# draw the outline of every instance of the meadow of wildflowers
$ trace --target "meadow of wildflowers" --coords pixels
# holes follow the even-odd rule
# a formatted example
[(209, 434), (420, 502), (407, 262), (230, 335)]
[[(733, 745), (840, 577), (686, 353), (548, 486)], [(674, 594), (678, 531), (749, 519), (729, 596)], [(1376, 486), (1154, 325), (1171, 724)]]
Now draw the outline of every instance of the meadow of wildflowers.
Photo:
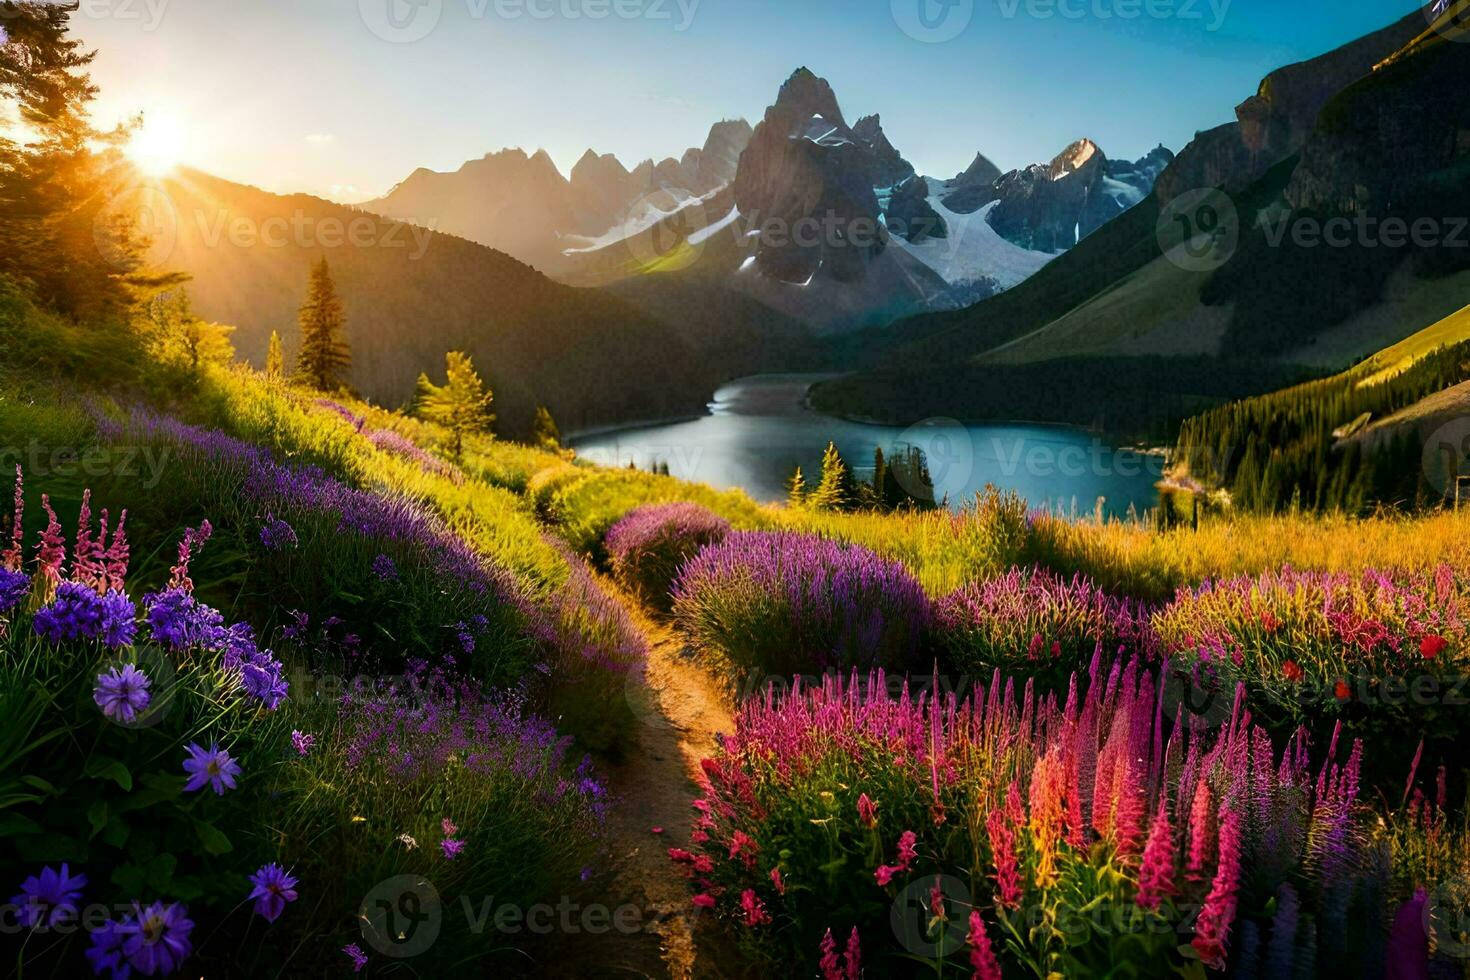
[(697, 554), (702, 547), (722, 541), (731, 529), (729, 521), (689, 501), (636, 507), (610, 528), (604, 541), (612, 572), (624, 587), (634, 591), (646, 602), (662, 610), (670, 609), (673, 600), (671, 590), (682, 565)]
[(997, 577), (971, 583), (942, 598), (936, 605), (935, 631), (948, 654), (948, 661), (957, 671), (987, 671), (996, 667), (1038, 676), (1066, 677), (1089, 662), (1099, 648), (1110, 657), (1125, 653), (1153, 656), (1157, 645), (1149, 620), (1149, 608), (1143, 603), (1106, 594), (1081, 575), (1065, 580), (1042, 569), (1014, 569)]
[(1410, 748), (1420, 737), (1451, 738), (1470, 732), (1464, 719), (1470, 704), (1470, 584), (1465, 571), (1443, 563), (1428, 571), (1392, 573), (1374, 570), (1353, 573), (1303, 572), (1292, 569), (1209, 582), (1184, 590), (1153, 619), (1161, 644), (1204, 685), (1228, 689), (1244, 683), (1258, 711), (1284, 723), (1341, 717), (1366, 725), (1384, 746), (1391, 737), (1400, 749)]
[(705, 649), (722, 655), (733, 670), (747, 676), (800, 674), (853, 667), (913, 667), (932, 614), (928, 597), (901, 563), (881, 558), (866, 549), (795, 532), (734, 532), (718, 543), (707, 546), (683, 566), (674, 586), (674, 614), (681, 629)]
[[(752, 955), (769, 964), (801, 963), (800, 972), (842, 977), (831, 936), (854, 938), (866, 976), (958, 975), (1017, 976), (1187, 975), (1198, 966), (1250, 976), (1292, 976), (1299, 969), (1369, 976), (1385, 962), (1391, 911), (1384, 896), (1388, 863), (1368, 839), (1358, 811), (1362, 743), (1329, 745), (1312, 760), (1304, 733), (1277, 741), (1252, 721), (1242, 690), (1226, 725), (1211, 730), (1167, 713), (1155, 673), (1135, 659), (1075, 677), (1063, 701), (1001, 679), (969, 696), (891, 693), (882, 674), (839, 679), (746, 704), (719, 753), (707, 761), (690, 845), (669, 850), (690, 881), (692, 901), (733, 924)], [(1425, 933), (1418, 923), (1394, 936), (1402, 954), (1428, 961)]]

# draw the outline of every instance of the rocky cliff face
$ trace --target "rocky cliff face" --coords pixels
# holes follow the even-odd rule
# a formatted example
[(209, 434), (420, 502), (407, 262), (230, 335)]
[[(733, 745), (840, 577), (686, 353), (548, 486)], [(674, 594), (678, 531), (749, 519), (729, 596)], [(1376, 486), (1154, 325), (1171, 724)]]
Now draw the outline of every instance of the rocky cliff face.
[(1395, 24), (1314, 59), (1278, 69), (1263, 80), (1257, 92), (1236, 107), (1236, 121), (1198, 135), (1157, 179), (1156, 190), (1163, 204), (1184, 192), (1200, 188), (1221, 187), (1228, 193), (1244, 189), (1278, 163), (1301, 149), (1327, 101), (1425, 30), (1425, 18), (1416, 11)]
[(915, 175), (915, 169), (890, 142), (882, 129), (879, 114), (861, 117), (853, 127), (853, 136), (868, 149), (873, 157), (873, 176), (878, 187), (896, 187)]
[(1004, 175), (995, 185), (997, 202), (989, 217), (991, 226), (1005, 238), (1028, 249), (1051, 252), (1066, 250), (1106, 220), (1101, 202), (1102, 183), (1107, 174), (1107, 158), (1092, 140), (1083, 139), (1074, 142), (1048, 164), (1038, 164)]
[(761, 272), (780, 281), (806, 284), (817, 275), (843, 282), (862, 278), (867, 262), (883, 252), (886, 242), (874, 188), (880, 167), (871, 148), (856, 136), (846, 123), (830, 85), (803, 67), (786, 80), (743, 153), (733, 186), (736, 205), (752, 227), (760, 229), (755, 259)]
[(1470, 44), (1444, 42), (1411, 58), (1395, 61), (1342, 92), (1322, 113), (1317, 126), (1306, 141), (1286, 191), (1286, 199), (1293, 207), (1345, 213), (1360, 212), (1379, 216), (1412, 211), (1414, 217), (1447, 218), (1464, 202), (1470, 179)]

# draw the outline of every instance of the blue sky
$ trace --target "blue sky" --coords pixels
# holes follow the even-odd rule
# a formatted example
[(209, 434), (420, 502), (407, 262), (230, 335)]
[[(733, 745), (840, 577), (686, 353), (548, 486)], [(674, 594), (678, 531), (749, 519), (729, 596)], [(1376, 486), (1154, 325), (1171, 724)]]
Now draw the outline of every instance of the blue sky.
[(1135, 158), (1161, 142), (1177, 151), (1196, 131), (1225, 122), (1268, 70), (1333, 48), (1417, 9), (1411, 0), (641, 0), (85, 0), (77, 32), (100, 51), (93, 78), (104, 88), (97, 115), (105, 122), (142, 109), (182, 135), (181, 157), (209, 171), (278, 191), (298, 190), (351, 201), (379, 195), (420, 165), (444, 170), (503, 146), (544, 147), (565, 171), (589, 145), (631, 163), (700, 144), (713, 120), (742, 115), (755, 123), (790, 71), (804, 64), (832, 83), (848, 120), (879, 111), (892, 142), (925, 174), (950, 175), (966, 166), (979, 149), (1005, 170), (1048, 158), (1076, 137), (1091, 136), (1110, 156)]

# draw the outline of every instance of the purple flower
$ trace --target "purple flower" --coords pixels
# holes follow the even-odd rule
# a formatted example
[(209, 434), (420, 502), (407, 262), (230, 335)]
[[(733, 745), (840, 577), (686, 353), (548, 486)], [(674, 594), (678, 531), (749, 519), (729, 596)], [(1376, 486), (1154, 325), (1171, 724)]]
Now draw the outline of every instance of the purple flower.
[(316, 737), (312, 734), (307, 734), (294, 729), (291, 735), (292, 743), (299, 756), (304, 757), (308, 755), (315, 743)]
[(350, 957), (353, 962), (354, 968), (354, 972), (360, 972), (368, 964), (368, 957), (357, 944), (353, 943), (343, 947), (342, 952)]
[(459, 856), (465, 846), (465, 841), (458, 839), (446, 837), (441, 842), (441, 848), (446, 859), (452, 860)]
[(187, 917), (187, 911), (183, 904), (155, 902), (145, 908), (135, 903), (133, 915), (122, 923), (121, 930), (127, 935), (123, 942), (122, 951), (130, 966), (146, 976), (173, 973), (193, 951), (189, 937), (194, 925)]
[(248, 694), (261, 701), (267, 710), (274, 711), (286, 697), (288, 692), (288, 684), (283, 676), (283, 665), (273, 657), (269, 651), (257, 651), (252, 658), (240, 665), (242, 686)]
[(110, 920), (90, 933), (91, 947), (85, 952), (95, 974), (101, 974), (104, 969), (111, 969), (113, 980), (127, 980), (131, 972), (131, 967), (125, 962), (123, 948), (128, 935), (122, 924)]
[(0, 567), (0, 615), (7, 613), (24, 601), (30, 594), (32, 586), (30, 577), (19, 571), (14, 571), (7, 568)]
[(398, 570), (392, 559), (387, 554), (379, 554), (372, 560), (371, 569), (380, 581), (387, 582), (398, 581)]
[(269, 922), (274, 922), (283, 912), (287, 903), (297, 900), (296, 884), (298, 879), (287, 873), (278, 863), (270, 863), (260, 868), (250, 879), (254, 888), (248, 897), (255, 900), (255, 911)]
[(625, 585), (642, 593), (647, 600), (666, 610), (670, 604), (670, 590), (682, 565), (703, 547), (723, 540), (731, 532), (728, 521), (694, 503), (676, 502), (641, 506), (630, 511), (609, 529), (604, 539), (614, 574)]
[(185, 791), (196, 791), (209, 784), (218, 795), (223, 795), (225, 789), (234, 789), (236, 785), (235, 779), (241, 772), (240, 765), (230, 757), (227, 751), (220, 749), (217, 743), (213, 743), (207, 752), (195, 743), (187, 747), (189, 757), (183, 763), (183, 768), (190, 776), (185, 786)]
[(262, 527), (259, 535), (262, 545), (269, 551), (275, 552), (295, 549), (299, 543), (297, 535), (291, 525), (282, 519), (268, 515), (265, 523)]
[(101, 638), (105, 645), (114, 650), (131, 646), (135, 639), (137, 631), (137, 610), (132, 600), (119, 590), (111, 590), (101, 598)]
[(146, 618), (153, 640), (174, 650), (196, 647), (210, 647), (220, 644), (224, 638), (223, 617), (219, 612), (197, 601), (191, 593), (181, 588), (171, 588), (159, 593), (152, 593), (144, 597)]
[(64, 922), (76, 915), (76, 906), (81, 897), (82, 889), (87, 883), (86, 875), (70, 876), (68, 864), (63, 863), (59, 872), (47, 865), (39, 875), (27, 877), (21, 885), (21, 893), (11, 897), (10, 904), (19, 908), (18, 921), (23, 926), (33, 928), (49, 928)]
[(132, 724), (139, 713), (145, 711), (151, 702), (150, 687), (150, 678), (132, 663), (120, 668), (112, 668), (107, 674), (99, 674), (94, 692), (94, 700), (108, 719), (121, 724)]
[(36, 633), (54, 644), (79, 639), (93, 639), (101, 633), (103, 612), (102, 598), (95, 590), (75, 582), (63, 582), (57, 589), (54, 601), (36, 612), (33, 625)]

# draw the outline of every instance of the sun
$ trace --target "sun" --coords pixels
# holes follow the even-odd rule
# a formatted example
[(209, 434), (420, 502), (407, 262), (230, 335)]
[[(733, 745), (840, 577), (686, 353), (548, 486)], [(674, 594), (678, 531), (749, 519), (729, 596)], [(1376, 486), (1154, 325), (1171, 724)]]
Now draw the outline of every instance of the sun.
[(184, 129), (177, 118), (166, 112), (152, 110), (144, 113), (142, 125), (134, 131), (126, 147), (125, 153), (141, 171), (150, 176), (162, 176), (171, 172), (182, 163), (188, 147)]

